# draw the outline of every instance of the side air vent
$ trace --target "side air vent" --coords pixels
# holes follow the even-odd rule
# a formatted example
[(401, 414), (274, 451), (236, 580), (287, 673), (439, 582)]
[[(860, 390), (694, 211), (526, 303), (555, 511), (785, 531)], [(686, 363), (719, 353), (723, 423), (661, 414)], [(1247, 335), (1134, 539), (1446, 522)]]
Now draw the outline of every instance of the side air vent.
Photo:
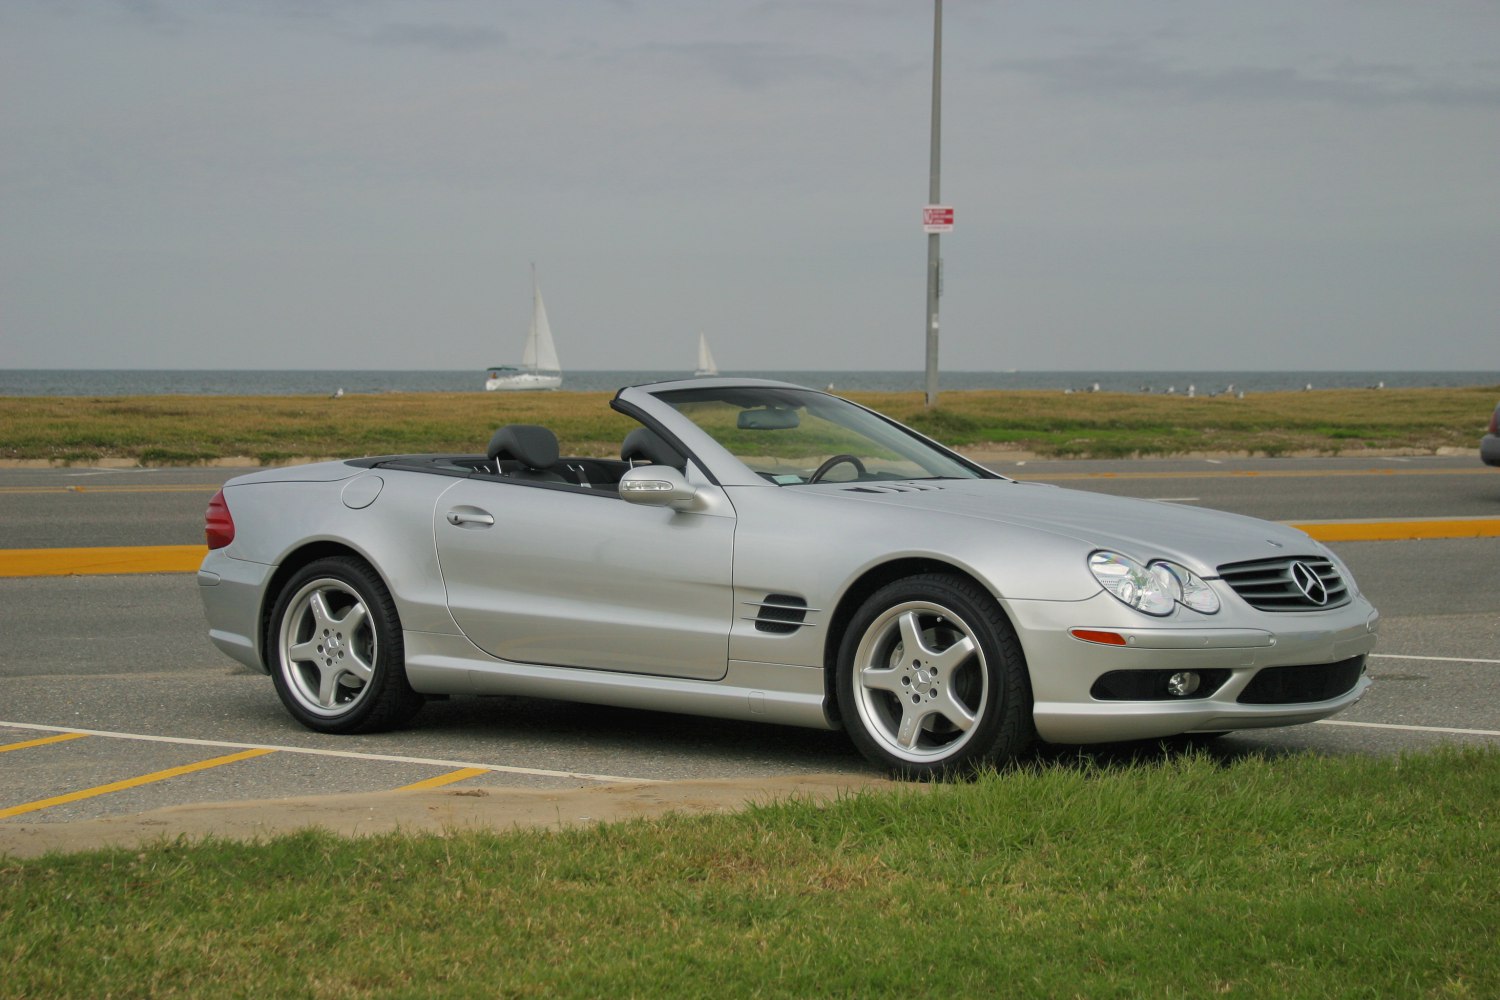
[(1328, 610), (1347, 604), (1350, 599), (1347, 585), (1332, 562), (1324, 556), (1289, 556), (1222, 565), (1218, 569), (1220, 576), (1239, 596), (1256, 609), (1271, 612), (1302, 612)]
[(876, 494), (893, 494), (919, 492), (940, 491), (943, 487), (912, 482), (904, 482), (878, 486), (866, 485), (851, 487), (844, 491), (849, 492), (854, 492)]
[(803, 627), (811, 625), (805, 618), (810, 613), (817, 613), (819, 609), (810, 609), (804, 598), (783, 594), (769, 594), (761, 602), (745, 602), (745, 606), (756, 609), (755, 614), (745, 616), (745, 620), (754, 622), (757, 631), (774, 634), (793, 634)]

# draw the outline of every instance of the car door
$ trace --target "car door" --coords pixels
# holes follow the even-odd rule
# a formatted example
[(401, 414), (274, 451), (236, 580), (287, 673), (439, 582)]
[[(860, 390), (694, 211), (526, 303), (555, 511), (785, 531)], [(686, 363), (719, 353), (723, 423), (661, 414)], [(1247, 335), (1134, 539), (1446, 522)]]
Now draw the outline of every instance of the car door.
[(485, 652), (509, 661), (700, 679), (720, 679), (726, 674), (729, 630), (733, 615), (732, 560), (735, 519), (728, 501), (714, 486), (719, 501), (700, 513), (629, 504), (611, 492), (491, 479), (459, 480), (440, 497), (434, 512), (435, 541), (450, 613), (463, 633)]

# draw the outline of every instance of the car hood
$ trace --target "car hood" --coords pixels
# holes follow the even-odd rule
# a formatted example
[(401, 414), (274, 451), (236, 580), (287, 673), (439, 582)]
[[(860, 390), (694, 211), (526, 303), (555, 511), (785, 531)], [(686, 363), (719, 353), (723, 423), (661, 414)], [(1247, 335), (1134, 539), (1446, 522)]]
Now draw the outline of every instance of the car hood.
[(1306, 534), (1285, 525), (1209, 509), (1164, 502), (1126, 498), (1031, 483), (1002, 480), (929, 480), (910, 483), (876, 483), (844, 486), (829, 492), (847, 500), (957, 515), (991, 523), (1074, 538), (1093, 547), (1114, 549), (1139, 559), (1169, 558), (1208, 576), (1214, 574), (1216, 566), (1244, 560), (1316, 552), (1318, 547)]

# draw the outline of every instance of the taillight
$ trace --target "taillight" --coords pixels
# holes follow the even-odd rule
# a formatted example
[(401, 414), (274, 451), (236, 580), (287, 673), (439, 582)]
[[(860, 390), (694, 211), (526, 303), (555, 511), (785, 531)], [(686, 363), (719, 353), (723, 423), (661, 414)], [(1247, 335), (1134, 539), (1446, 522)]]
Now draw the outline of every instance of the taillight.
[(1488, 426), (1488, 433), (1494, 435), (1500, 435), (1500, 405), (1497, 405)]
[(235, 531), (234, 524), (222, 488), (215, 493), (209, 503), (205, 515), (205, 532), (207, 547), (211, 550), (225, 547), (233, 542)]

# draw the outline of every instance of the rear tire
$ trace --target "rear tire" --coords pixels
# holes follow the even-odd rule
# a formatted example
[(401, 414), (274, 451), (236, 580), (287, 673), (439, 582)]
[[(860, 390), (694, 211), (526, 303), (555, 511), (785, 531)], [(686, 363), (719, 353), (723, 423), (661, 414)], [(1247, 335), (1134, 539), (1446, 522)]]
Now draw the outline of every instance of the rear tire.
[(278, 695), (290, 714), (310, 730), (333, 734), (372, 732), (398, 727), (408, 721), (423, 704), (423, 697), (409, 686), (404, 669), (404, 649), (399, 618), (387, 587), (365, 562), (349, 556), (334, 556), (313, 561), (291, 577), (281, 591), (268, 626), (267, 644), (272, 677)]
[(856, 613), (841, 641), (836, 680), (838, 704), (853, 743), (865, 756), (902, 778), (923, 780), (953, 776), (1006, 761), (1027, 750), (1036, 740), (1026, 662), (1012, 626), (991, 595), (970, 580), (950, 574), (926, 574), (894, 581), (870, 596)]

